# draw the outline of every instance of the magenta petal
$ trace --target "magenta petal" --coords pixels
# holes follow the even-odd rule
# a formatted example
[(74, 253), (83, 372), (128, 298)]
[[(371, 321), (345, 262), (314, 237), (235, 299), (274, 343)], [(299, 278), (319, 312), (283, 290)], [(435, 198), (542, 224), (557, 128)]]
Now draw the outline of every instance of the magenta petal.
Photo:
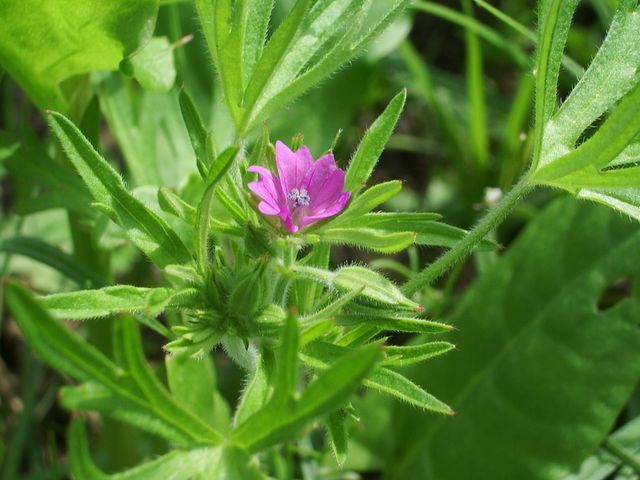
[(294, 154), (284, 143), (277, 141), (275, 147), (275, 157), (280, 180), (285, 196), (294, 188), (300, 188), (305, 175), (314, 163), (311, 155), (307, 147), (301, 146)]
[(260, 180), (248, 183), (248, 188), (260, 197), (261, 201), (258, 207), (261, 212), (266, 215), (278, 215), (281, 211), (283, 207), (288, 210), (281, 188), (280, 183), (276, 177), (266, 168), (258, 166), (250, 166), (247, 171), (256, 173), (260, 176)]
[(343, 192), (345, 177), (344, 172), (340, 169), (335, 168), (325, 179), (323, 183), (323, 188), (319, 189), (315, 194), (310, 212), (313, 215), (326, 209), (335, 204)]
[[(342, 172), (336, 167), (334, 158), (332, 154), (328, 154), (323, 156), (313, 163), (304, 178), (301, 187), (306, 189), (312, 200), (315, 210), (326, 208), (326, 203), (336, 199), (341, 190), (343, 185), (340, 185), (338, 191), (335, 189), (338, 178), (335, 179), (331, 186), (327, 183), (336, 172)], [(330, 187), (331, 192), (327, 192), (327, 187)]]
[(344, 192), (337, 198), (336, 202), (324, 210), (310, 215), (306, 215), (300, 219), (299, 223), (300, 227), (304, 227), (311, 224), (335, 215), (339, 213), (344, 209), (350, 198), (350, 192)]

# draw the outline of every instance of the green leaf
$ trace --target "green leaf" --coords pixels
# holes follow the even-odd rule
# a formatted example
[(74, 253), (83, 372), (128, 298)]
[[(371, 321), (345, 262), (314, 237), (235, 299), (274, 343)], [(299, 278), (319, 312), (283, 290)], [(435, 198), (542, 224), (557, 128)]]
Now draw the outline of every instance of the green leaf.
[(381, 330), (415, 333), (427, 333), (431, 334), (448, 332), (453, 329), (452, 325), (399, 315), (395, 312), (385, 312), (380, 309), (376, 309), (358, 306), (359, 312), (349, 313), (342, 313), (337, 316), (337, 320), (338, 324), (346, 326), (371, 325), (376, 327)]
[(216, 158), (212, 163), (209, 169), (205, 183), (206, 187), (196, 213), (197, 220), (195, 237), (196, 247), (195, 249), (199, 268), (201, 273), (207, 272), (206, 271), (209, 260), (208, 253), (208, 245), (211, 204), (219, 182), (232, 165), (238, 151), (238, 147), (229, 147)]
[[(347, 219), (343, 220), (339, 217), (330, 227), (336, 224), (345, 229), (350, 229), (354, 227), (361, 227), (392, 232), (417, 232), (415, 243), (420, 245), (452, 247), (468, 233), (464, 230), (444, 223), (433, 221), (440, 216), (432, 213), (384, 212), (376, 212), (353, 217), (349, 215)], [(485, 238), (477, 248), (482, 251), (488, 251), (495, 250), (498, 246), (493, 242)], [(322, 235), (334, 229), (322, 230)]]
[(266, 480), (252, 462), (248, 454), (237, 447), (229, 445), (222, 447), (197, 447), (189, 449), (176, 449), (153, 460), (128, 470), (111, 475), (104, 474), (94, 465), (89, 455), (87, 442), (83, 420), (75, 419), (70, 427), (69, 436), (69, 446), (71, 470), (75, 478), (94, 480), (144, 480), (156, 478), (170, 478), (174, 480), (188, 480), (204, 478), (215, 480), (235, 479), (252, 480)]
[(69, 158), (85, 182), (95, 200), (111, 213), (111, 218), (123, 228), (131, 240), (155, 263), (161, 267), (171, 264), (181, 264), (190, 263), (191, 256), (179, 237), (161, 218), (126, 191), (121, 177), (94, 149), (78, 129), (67, 118), (52, 111), (49, 115), (49, 121), (54, 132), (60, 141)]
[[(624, 466), (619, 456), (615, 456), (605, 446), (599, 448), (596, 453), (584, 460), (577, 471), (566, 477), (566, 480), (604, 480), (610, 477), (614, 472), (618, 471), (618, 476), (615, 478), (627, 478), (623, 475), (628, 472), (632, 475), (628, 467), (623, 471), (617, 470)], [(621, 448), (637, 459), (640, 457), (640, 417), (636, 417), (614, 432), (607, 440), (615, 442)]]
[(563, 102), (559, 110), (545, 125), (543, 150), (540, 165), (543, 166), (551, 162), (573, 148), (580, 135), (595, 121), (614, 106), (637, 82), (636, 71), (640, 64), (640, 53), (638, 49), (628, 48), (640, 34), (640, 17), (635, 1), (620, 2), (605, 39), (587, 70), (571, 93)]
[(334, 272), (318, 268), (299, 265), (293, 265), (292, 270), (305, 278), (348, 292), (359, 292), (359, 297), (379, 304), (393, 305), (399, 308), (419, 311), (423, 307), (404, 296), (392, 282), (376, 271), (360, 266), (345, 266)]
[(416, 384), (399, 373), (385, 368), (374, 368), (363, 384), (368, 387), (392, 396), (411, 405), (425, 410), (448, 415), (454, 415), (455, 413), (449, 406), (424, 390)]
[(120, 64), (121, 71), (127, 75), (134, 77), (144, 89), (154, 92), (161, 93), (169, 91), (173, 86), (176, 76), (173, 53), (174, 48), (166, 37), (154, 37), (145, 45), (143, 49), (124, 59)]
[(206, 158), (207, 130), (198, 110), (193, 100), (184, 88), (181, 88), (179, 96), (179, 103), (182, 116), (185, 125), (195, 154), (196, 154), (196, 159), (204, 162)]
[(405, 103), (406, 99), (406, 90), (403, 90), (393, 98), (387, 107), (371, 126), (367, 131), (350, 162), (345, 178), (345, 190), (351, 191), (354, 197), (367, 181), (374, 169), (382, 152), (396, 125)]
[(636, 137), (640, 132), (640, 119), (637, 113), (640, 109), (640, 81), (621, 100), (614, 111), (591, 137), (577, 148), (569, 153), (557, 159), (536, 171), (533, 177), (535, 181), (555, 185), (562, 184), (562, 177), (589, 165), (599, 168), (604, 167), (614, 160)]
[(16, 254), (22, 255), (47, 265), (64, 275), (81, 286), (90, 285), (100, 286), (103, 282), (99, 275), (83, 263), (74, 257), (54, 246), (37, 238), (22, 236), (16, 236), (0, 240), (0, 252)]
[(60, 110), (66, 113), (70, 107), (70, 101), (61, 88), (61, 82), (74, 76), (100, 70), (116, 70), (123, 57), (135, 51), (149, 39), (153, 30), (158, 9), (158, 0), (141, 0), (134, 3), (123, 0), (104, 2), (97, 0), (77, 1), (51, 0), (37, 8), (18, 0), (4, 1), (0, 21), (4, 27), (0, 33), (0, 64), (20, 85), (39, 108)]
[(246, 82), (250, 79), (263, 52), (269, 26), (269, 20), (276, 0), (255, 0), (249, 9), (244, 38), (243, 62), (244, 66), (244, 81)]
[(601, 203), (618, 210), (637, 220), (640, 220), (640, 189), (636, 188), (583, 188), (578, 192), (577, 197)]
[(167, 288), (146, 288), (121, 285), (94, 290), (87, 290), (49, 295), (40, 298), (41, 303), (54, 315), (61, 318), (72, 320), (77, 320), (101, 317), (119, 313), (132, 312), (144, 312), (152, 316), (156, 316), (166, 308), (183, 308), (190, 305), (199, 296), (196, 289), (187, 289), (179, 291)]
[(320, 241), (331, 244), (344, 245), (352, 245), (382, 253), (395, 253), (403, 250), (414, 243), (417, 235), (413, 232), (398, 232), (388, 233), (384, 231), (367, 228), (331, 228), (329, 229), (323, 229), (320, 235)]
[[(330, 33), (336, 32), (334, 37), (326, 43), (329, 48), (323, 50), (295, 79), (291, 79), (283, 84), (281, 90), (277, 92), (270, 92), (270, 98), (263, 99), (257, 110), (252, 113), (246, 122), (248, 131), (260, 121), (268, 117), (276, 110), (294, 99), (332, 74), (363, 50), (370, 41), (384, 31), (393, 20), (397, 18), (410, 2), (410, 0), (398, 0), (388, 6), (384, 7), (379, 15), (369, 15), (368, 11), (372, 0), (368, 0), (361, 3), (358, 15), (350, 22), (350, 15), (342, 15), (326, 30)], [(333, 28), (338, 25), (344, 28), (342, 32)], [(330, 7), (336, 2), (326, 2)]]
[(431, 360), (428, 369), (412, 368), (408, 373), (410, 378), (418, 382), (426, 381), (434, 394), (450, 402), (457, 412), (455, 421), (423, 418), (408, 410), (396, 411), (387, 427), (403, 433), (383, 458), (389, 478), (412, 476), (447, 479), (472, 478), (563, 478), (599, 445), (615, 421), (640, 378), (640, 331), (638, 325), (640, 301), (636, 293), (609, 308), (597, 305), (604, 292), (619, 279), (629, 277), (637, 281), (637, 265), (640, 260), (640, 231), (635, 224), (603, 208), (564, 199), (553, 204), (529, 226), (497, 264), (467, 291), (449, 321), (460, 328), (455, 337), (458, 348), (455, 354)]
[(192, 439), (177, 427), (156, 415), (152, 408), (144, 402), (134, 401), (129, 398), (116, 394), (108, 388), (94, 382), (88, 382), (80, 386), (74, 387), (63, 387), (60, 391), (60, 401), (63, 407), (72, 410), (97, 411), (103, 415), (126, 423), (143, 430), (162, 437), (170, 441), (180, 444), (188, 444)]
[(234, 427), (242, 424), (250, 417), (257, 412), (266, 404), (272, 389), (267, 377), (267, 373), (265, 363), (265, 356), (263, 353), (256, 363), (256, 367), (250, 376), (242, 394), (234, 415), (233, 423)]
[[(364, 386), (383, 392), (403, 401), (423, 409), (445, 414), (452, 415), (453, 411), (448, 406), (431, 395), (402, 375), (386, 368), (375, 366), (363, 381)], [(352, 349), (347, 347), (321, 342), (315, 342), (307, 347), (301, 357), (310, 367), (323, 370), (329, 367), (335, 360), (344, 358)]]
[(296, 400), (284, 405), (270, 403), (237, 427), (231, 434), (231, 440), (253, 452), (256, 452), (296, 435), (301, 427), (316, 417), (326, 415), (343, 405), (355, 391), (364, 377), (380, 357), (380, 348), (376, 345), (369, 345), (348, 353), (319, 375)]
[(372, 210), (381, 204), (389, 200), (399, 193), (403, 186), (400, 181), (395, 180), (374, 185), (350, 202), (346, 210), (342, 212), (339, 216), (329, 222), (327, 226), (335, 227), (344, 225), (348, 221), (370, 212)]
[(118, 356), (124, 367), (131, 375), (158, 416), (176, 426), (189, 435), (197, 442), (214, 445), (222, 443), (224, 438), (219, 432), (189, 411), (184, 409), (169, 393), (157, 378), (149, 366), (142, 350), (141, 341), (136, 320), (132, 317), (124, 316), (117, 322), (116, 343), (115, 348)]
[(418, 345), (402, 346), (389, 346), (385, 347), (385, 352), (388, 357), (381, 363), (391, 366), (405, 366), (421, 362), (446, 353), (455, 348), (455, 345), (448, 342), (440, 341), (435, 342), (429, 342)]
[(348, 450), (348, 435), (344, 412), (340, 411), (336, 411), (327, 418), (326, 423), (327, 429), (330, 436), (331, 443), (331, 447), (339, 467), (342, 468), (347, 458)]
[(292, 399), (295, 395), (299, 379), (298, 376), (298, 364), (297, 357), (300, 340), (300, 335), (298, 322), (294, 315), (289, 313), (286, 318), (282, 331), (281, 339), (276, 358), (276, 373), (273, 396), (270, 402), (277, 403), (279, 402), (286, 403)]
[(160, 187), (158, 190), (158, 204), (162, 210), (179, 218), (189, 225), (195, 224), (196, 213), (196, 209), (170, 190), (164, 187)]
[(404, 296), (394, 284), (379, 273), (364, 267), (354, 266), (349, 266), (341, 268), (337, 271), (332, 283), (334, 287), (346, 291), (354, 291), (361, 290), (361, 296), (383, 304), (395, 305), (413, 310), (420, 310), (420, 305)]
[(95, 380), (110, 388), (123, 384), (125, 376), (123, 371), (117, 367), (99, 351), (80, 338), (77, 334), (73, 333), (52, 317), (42, 305), (34, 299), (32, 295), (20, 285), (10, 282), (6, 288), (7, 301), (13, 316), (30, 346), (43, 360), (61, 372), (80, 380)]
[[(486, 106), (482, 47), (478, 36), (468, 28), (465, 33), (467, 90), (471, 149), (473, 158), (480, 170), (486, 169), (489, 158), (489, 141), (487, 127)], [(464, 0), (462, 5), (465, 13), (469, 18), (475, 18), (471, 0)]]
[[(270, 80), (295, 37), (299, 29), (303, 19), (309, 8), (310, 4), (310, 0), (296, 0), (295, 4), (287, 16), (270, 38), (256, 66), (253, 74), (244, 94), (243, 105), (246, 110), (250, 112), (258, 100), (266, 85)], [(246, 120), (250, 119), (245, 116)]]
[(206, 422), (220, 432), (226, 432), (230, 426), (230, 410), (227, 403), (218, 390), (216, 372), (211, 357), (205, 357), (197, 360), (187, 356), (170, 355), (165, 357), (168, 383), (173, 397), (186, 408), (195, 415)]
[(131, 187), (151, 185), (178, 188), (193, 169), (193, 162), (188, 133), (181, 118), (177, 91), (173, 90), (163, 94), (155, 94), (136, 87), (132, 81), (119, 74), (108, 74), (98, 85), (101, 111), (106, 118), (111, 132), (115, 137), (122, 153)]
[(536, 83), (535, 88), (535, 116), (534, 139), (533, 170), (537, 167), (540, 158), (543, 141), (543, 131), (545, 123), (550, 119), (556, 109), (557, 97), (557, 85), (560, 67), (567, 37), (574, 11), (578, 4), (578, 0), (540, 0), (538, 9), (539, 25), (535, 72)]

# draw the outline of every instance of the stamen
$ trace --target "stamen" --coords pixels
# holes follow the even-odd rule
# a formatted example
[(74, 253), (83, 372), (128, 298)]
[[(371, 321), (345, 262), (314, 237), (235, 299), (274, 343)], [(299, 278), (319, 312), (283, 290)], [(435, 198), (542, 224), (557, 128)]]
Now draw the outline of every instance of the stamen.
[(308, 206), (310, 203), (310, 197), (306, 189), (301, 189), (293, 188), (288, 195), (287, 199), (294, 202), (294, 208), (302, 206)]

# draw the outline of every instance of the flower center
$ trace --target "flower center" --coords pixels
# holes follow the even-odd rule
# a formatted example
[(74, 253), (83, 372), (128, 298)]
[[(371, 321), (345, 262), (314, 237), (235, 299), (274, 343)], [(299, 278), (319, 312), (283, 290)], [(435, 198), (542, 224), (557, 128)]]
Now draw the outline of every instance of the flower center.
[(306, 189), (302, 188), (302, 189), (293, 188), (287, 196), (288, 200), (293, 201), (294, 205), (294, 209), (302, 206), (308, 206), (310, 203), (310, 198)]

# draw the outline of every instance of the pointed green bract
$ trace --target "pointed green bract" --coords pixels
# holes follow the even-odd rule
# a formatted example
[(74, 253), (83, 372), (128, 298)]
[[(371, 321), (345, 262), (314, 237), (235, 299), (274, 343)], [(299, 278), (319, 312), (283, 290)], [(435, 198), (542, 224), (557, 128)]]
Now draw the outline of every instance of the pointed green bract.
[(196, 212), (195, 239), (195, 247), (197, 260), (200, 273), (205, 274), (209, 260), (208, 255), (208, 244), (211, 206), (214, 194), (220, 181), (226, 173), (231, 167), (238, 151), (238, 147), (229, 147), (216, 158), (210, 166), (206, 180), (205, 179), (206, 188)]
[(296, 400), (284, 405), (270, 403), (236, 428), (231, 435), (231, 440), (251, 451), (258, 451), (296, 435), (300, 428), (307, 422), (318, 416), (326, 415), (343, 405), (358, 387), (362, 380), (379, 358), (381, 354), (378, 345), (370, 345), (353, 351), (343, 357), (318, 376)]
[(539, 163), (543, 144), (543, 132), (545, 124), (555, 112), (557, 100), (557, 85), (559, 72), (566, 41), (573, 15), (579, 0), (540, 0), (538, 7), (539, 27), (535, 71), (536, 82), (535, 87), (535, 118), (533, 165), (534, 170)]
[(166, 308), (182, 308), (198, 305), (198, 292), (194, 289), (187, 289), (180, 291), (167, 288), (148, 288), (120, 285), (94, 290), (87, 290), (49, 295), (41, 298), (41, 303), (54, 315), (64, 319), (77, 320), (104, 317), (110, 315), (127, 312), (132, 313), (138, 312), (156, 316)]
[(200, 114), (193, 100), (183, 87), (179, 94), (179, 103), (182, 116), (185, 125), (197, 160), (204, 162), (206, 161), (206, 151), (207, 137), (208, 133)]
[(276, 403), (281, 402), (285, 404), (295, 396), (298, 380), (298, 366), (297, 355), (300, 341), (298, 321), (292, 313), (289, 313), (286, 319), (282, 329), (281, 341), (276, 354), (276, 369), (277, 369), (274, 386), (274, 392), (271, 402)]
[(367, 131), (350, 162), (345, 178), (345, 190), (350, 191), (355, 196), (363, 186), (371, 174), (385, 146), (395, 127), (404, 106), (406, 99), (406, 89), (398, 94), (391, 101), (385, 110), (376, 120)]
[(401, 251), (413, 244), (416, 239), (416, 234), (413, 232), (397, 232), (389, 233), (384, 231), (365, 228), (331, 228), (323, 230), (320, 236), (320, 241), (331, 244), (342, 245), (352, 245), (377, 252), (389, 254)]
[(191, 262), (191, 256), (185, 246), (177, 235), (164, 220), (130, 194), (125, 188), (123, 180), (115, 170), (97, 153), (93, 147), (77, 128), (65, 117), (59, 113), (51, 112), (48, 117), (51, 126), (68, 156), (97, 202), (110, 212), (110, 217), (123, 228), (131, 240), (155, 263), (160, 267), (172, 264), (183, 264)]

